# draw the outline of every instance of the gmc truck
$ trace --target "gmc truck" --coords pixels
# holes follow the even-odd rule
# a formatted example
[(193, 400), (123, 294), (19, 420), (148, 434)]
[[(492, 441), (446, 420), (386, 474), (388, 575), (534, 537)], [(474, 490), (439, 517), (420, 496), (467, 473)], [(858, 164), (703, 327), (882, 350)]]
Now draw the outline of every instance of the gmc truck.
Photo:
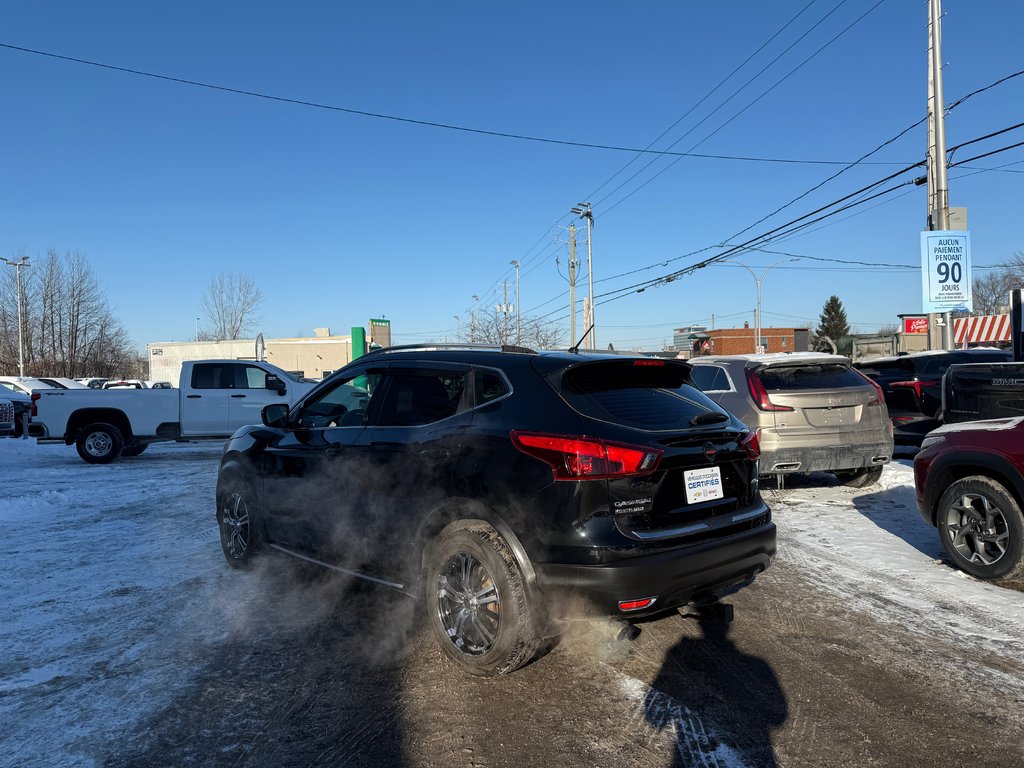
[[(241, 426), (260, 423), (262, 407), (272, 403), (293, 404), (310, 390), (317, 382), (299, 380), (274, 365), (264, 362), (229, 360), (186, 361), (182, 367), (178, 389), (39, 389), (32, 392), (33, 408), (31, 422), (40, 442), (75, 445), (81, 458), (91, 464), (109, 463), (119, 456), (138, 456), (152, 442), (228, 438)], [(353, 387), (352, 398), (358, 399), (359, 392)]]

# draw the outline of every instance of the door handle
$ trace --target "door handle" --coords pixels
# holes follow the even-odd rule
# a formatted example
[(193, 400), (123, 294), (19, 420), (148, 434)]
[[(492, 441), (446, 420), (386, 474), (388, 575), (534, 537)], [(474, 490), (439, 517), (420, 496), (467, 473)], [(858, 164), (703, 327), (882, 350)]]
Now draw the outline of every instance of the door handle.
[(244, 398), (247, 396), (243, 394), (234, 394), (230, 396), (232, 397), (230, 398)]
[(194, 394), (186, 395), (187, 399), (198, 399), (202, 397), (201, 395)]

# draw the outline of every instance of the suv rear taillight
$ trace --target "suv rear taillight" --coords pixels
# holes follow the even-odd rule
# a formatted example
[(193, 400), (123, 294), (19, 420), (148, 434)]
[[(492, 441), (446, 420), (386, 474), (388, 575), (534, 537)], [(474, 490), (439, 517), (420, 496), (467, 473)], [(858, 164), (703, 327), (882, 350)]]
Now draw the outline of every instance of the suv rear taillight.
[(892, 382), (890, 386), (894, 388), (905, 388), (912, 389), (919, 400), (921, 400), (923, 388), (928, 387), (935, 387), (939, 385), (939, 382), (934, 382), (928, 381), (924, 382), (920, 381), (911, 380), (907, 381)]
[(656, 469), (663, 454), (663, 450), (624, 444), (613, 443), (594, 438), (513, 431), (509, 434), (513, 443), (522, 452), (542, 460), (551, 466), (556, 480), (600, 479), (649, 474)]
[(754, 461), (758, 460), (760, 456), (759, 435), (759, 431), (751, 431), (746, 433), (741, 440), (740, 443), (748, 458)]
[(33, 392), (30, 397), (31, 401), (30, 417), (38, 417), (37, 405), (37, 401), (42, 397), (39, 393)]
[(763, 411), (794, 411), (794, 408), (787, 406), (779, 405), (772, 403), (762, 381), (756, 372), (750, 368), (745, 370), (748, 388), (751, 396), (756, 406)]
[(871, 384), (875, 391), (875, 399), (868, 403), (869, 406), (881, 406), (884, 402), (884, 393), (880, 385), (858, 369), (852, 368), (850, 369), (862, 377), (867, 383)]

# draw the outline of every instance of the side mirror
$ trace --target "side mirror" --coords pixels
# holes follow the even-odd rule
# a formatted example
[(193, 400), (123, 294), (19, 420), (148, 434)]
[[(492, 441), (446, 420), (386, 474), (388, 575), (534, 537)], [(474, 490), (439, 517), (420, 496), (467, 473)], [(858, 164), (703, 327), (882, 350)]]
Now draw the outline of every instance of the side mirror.
[(261, 411), (261, 418), (262, 422), (265, 426), (277, 429), (283, 429), (287, 427), (289, 407), (287, 403), (273, 403), (263, 407)]
[(286, 392), (286, 387), (285, 382), (280, 379), (276, 374), (268, 374), (266, 378), (266, 388), (275, 392), (280, 395), (284, 395)]

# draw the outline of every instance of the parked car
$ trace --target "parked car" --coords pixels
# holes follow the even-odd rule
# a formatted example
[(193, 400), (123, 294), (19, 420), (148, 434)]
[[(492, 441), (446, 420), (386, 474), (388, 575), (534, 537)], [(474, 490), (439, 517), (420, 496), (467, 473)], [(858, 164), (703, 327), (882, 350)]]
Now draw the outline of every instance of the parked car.
[(1008, 350), (989, 349), (938, 350), (878, 359), (858, 363), (855, 367), (881, 386), (894, 428), (894, 439), (897, 444), (918, 446), (925, 435), (940, 425), (943, 375), (951, 364), (1002, 362), (1011, 361), (1012, 355)]
[(32, 404), (31, 397), (19, 391), (5, 389), (0, 389), (0, 397), (10, 402), (13, 408), (14, 425), (13, 432), (13, 437), (21, 437), (25, 429), (26, 422), (28, 425), (28, 436), (35, 437), (41, 434), (41, 427), (30, 422)]
[(732, 413), (750, 428), (759, 431), (761, 452), (760, 470), (764, 475), (819, 471), (832, 473), (844, 484), (862, 488), (877, 481), (885, 464), (891, 460), (893, 444), (892, 428), (879, 387), (852, 367), (848, 358), (820, 353), (789, 353), (699, 357), (692, 360), (694, 382), (707, 396)]
[(75, 380), (92, 389), (102, 389), (103, 385), (110, 379), (99, 377), (82, 377)]
[[(680, 361), (491, 349), (385, 348), (357, 359), (320, 384), (295, 405), (266, 405), (261, 425), (241, 428), (226, 444), (218, 476), (216, 514), (224, 556), (233, 567), (249, 566), (268, 547), (424, 599), (430, 626), (443, 651), (468, 673), (487, 676), (511, 672), (532, 660), (543, 640), (557, 635), (576, 610), (628, 620), (711, 599), (750, 580), (769, 565), (775, 553), (776, 530), (758, 490), (757, 435), (690, 385), (690, 365)], [(351, 386), (365, 387), (369, 398), (352, 399)]]
[(61, 387), (54, 385), (33, 377), (7, 376), (0, 376), (0, 386), (11, 391), (29, 395), (35, 390), (44, 389), (60, 389)]
[(927, 434), (913, 462), (918, 508), (925, 521), (936, 527), (944, 548), (957, 567), (974, 576), (985, 579), (1018, 579), (1024, 576), (1024, 470), (1024, 416), (944, 425)]
[(38, 380), (55, 388), (66, 389), (83, 389), (88, 387), (74, 379), (63, 377), (37, 377)]
[(152, 442), (184, 439), (226, 438), (242, 425), (259, 423), (261, 406), (271, 403), (293, 404), (314, 385), (294, 380), (280, 368), (265, 362), (229, 360), (185, 361), (181, 369), (179, 389), (115, 388), (103, 392), (80, 390), (36, 390), (32, 396), (34, 405), (33, 422), (41, 432), (39, 442), (75, 445), (81, 458), (88, 463), (107, 463), (121, 456), (138, 456)]
[(14, 405), (10, 400), (5, 397), (0, 396), (0, 437), (12, 436), (15, 432), (15, 414)]
[(942, 420), (944, 424), (999, 418), (1007, 418), (1024, 415), (1024, 363), (1014, 362), (955, 364), (949, 366), (943, 378), (942, 387)]

